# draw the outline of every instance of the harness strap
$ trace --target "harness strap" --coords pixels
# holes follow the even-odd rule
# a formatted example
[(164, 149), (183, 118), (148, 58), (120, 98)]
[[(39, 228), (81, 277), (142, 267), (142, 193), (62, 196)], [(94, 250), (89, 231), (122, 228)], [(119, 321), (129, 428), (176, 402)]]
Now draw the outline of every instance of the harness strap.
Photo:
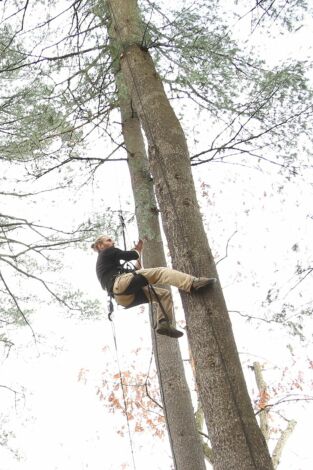
[[(113, 305), (112, 300), (115, 296), (124, 295), (130, 295), (134, 294), (135, 296), (134, 301), (129, 305), (123, 308), (126, 309), (149, 302), (145, 294), (142, 289), (144, 287), (148, 285), (147, 279), (142, 275), (133, 271), (132, 273), (134, 277), (131, 281), (129, 285), (124, 292), (120, 293), (114, 293), (112, 290), (107, 292), (109, 296), (108, 305), (108, 313), (109, 311), (108, 317), (111, 322), (111, 317), (114, 309)], [(113, 290), (113, 285), (112, 288)]]

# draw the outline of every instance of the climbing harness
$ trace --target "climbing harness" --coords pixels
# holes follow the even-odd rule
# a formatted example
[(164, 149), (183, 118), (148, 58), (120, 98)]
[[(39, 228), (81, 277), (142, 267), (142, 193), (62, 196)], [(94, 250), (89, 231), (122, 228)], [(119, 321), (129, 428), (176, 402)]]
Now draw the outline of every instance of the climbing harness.
[[(126, 309), (132, 308), (132, 307), (140, 305), (144, 303), (148, 303), (148, 299), (142, 289), (144, 287), (148, 285), (147, 279), (139, 273), (134, 272), (130, 273), (134, 276), (129, 285), (122, 293), (116, 293), (110, 292), (109, 295), (112, 300), (115, 296), (124, 295), (135, 295), (133, 302), (127, 306), (123, 307)], [(120, 276), (119, 275), (115, 277), (115, 279)]]
[[(132, 274), (134, 277), (125, 291), (119, 294), (111, 292), (108, 293), (108, 319), (112, 321), (111, 317), (114, 310), (112, 299), (116, 296), (121, 295), (136, 295), (132, 303), (123, 308), (128, 309), (140, 305), (147, 303), (153, 304), (153, 295), (158, 303), (165, 319), (169, 323), (170, 323), (168, 315), (154, 287), (148, 281), (144, 276), (137, 272), (133, 270)], [(148, 299), (143, 289), (145, 287), (149, 288), (148, 289), (149, 298)], [(154, 329), (156, 326), (155, 321), (154, 323)]]

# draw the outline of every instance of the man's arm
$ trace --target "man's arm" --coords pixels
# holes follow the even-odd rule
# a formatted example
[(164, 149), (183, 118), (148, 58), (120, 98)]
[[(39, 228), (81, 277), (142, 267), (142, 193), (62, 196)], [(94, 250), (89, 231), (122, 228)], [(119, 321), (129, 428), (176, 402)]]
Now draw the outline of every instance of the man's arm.
[(143, 248), (143, 240), (139, 239), (137, 243), (135, 244), (134, 249), (137, 253), (138, 253), (139, 257), (134, 264), (135, 269), (140, 269), (143, 267), (142, 264), (142, 258), (141, 256)]
[(139, 255), (139, 251), (135, 250), (135, 248), (134, 248), (130, 250), (123, 250), (114, 247), (114, 253), (113, 251), (114, 259), (119, 261), (123, 260), (124, 261), (131, 261), (138, 260), (140, 253)]

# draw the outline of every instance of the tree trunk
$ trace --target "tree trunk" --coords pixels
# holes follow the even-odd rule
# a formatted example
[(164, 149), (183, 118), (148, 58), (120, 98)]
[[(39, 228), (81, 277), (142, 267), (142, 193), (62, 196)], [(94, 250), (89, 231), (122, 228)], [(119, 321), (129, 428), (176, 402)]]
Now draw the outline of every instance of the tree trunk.
[[(160, 387), (164, 410), (173, 457), (177, 470), (196, 470), (205, 469), (204, 459), (202, 450), (201, 441), (196, 428), (191, 398), (184, 372), (183, 364), (177, 340), (166, 338), (155, 334), (151, 324), (154, 350), (160, 383)], [(145, 239), (144, 260), (144, 267), (162, 266), (166, 264), (158, 218), (158, 212), (154, 195), (151, 178), (148, 168), (144, 150), (145, 149), (139, 121), (129, 103), (127, 107), (119, 101), (122, 117), (123, 133), (128, 154), (128, 160), (136, 209), (136, 215), (140, 238)]]
[[(108, 4), (112, 12), (116, 33), (122, 42), (124, 51), (121, 60), (122, 72), (135, 104), (149, 144), (149, 157), (164, 229), (168, 242), (174, 268), (197, 275), (217, 276), (215, 264), (207, 240), (198, 206), (185, 137), (179, 122), (166, 96), (163, 86), (148, 52), (141, 47), (142, 38), (138, 24), (139, 14), (136, 0), (109, 0)], [(219, 470), (272, 470), (273, 468), (265, 440), (257, 424), (248, 394), (221, 287), (217, 285), (214, 289), (191, 295), (181, 293), (186, 315), (188, 335), (196, 372), (196, 379), (213, 451), (214, 469)]]
[[(200, 435), (197, 431), (191, 397), (185, 375), (183, 363), (177, 340), (171, 339), (157, 335), (151, 324), (152, 338), (155, 360), (158, 371), (159, 381), (163, 406), (174, 463), (177, 470), (206, 470)], [(148, 164), (144, 141), (138, 116), (132, 105), (129, 94), (117, 66), (116, 73), (116, 81), (119, 94), (119, 103), (122, 121), (122, 130), (128, 157), (128, 164), (130, 173), (135, 204), (136, 216), (140, 238), (145, 240), (143, 255), (143, 261), (144, 267), (166, 266), (166, 262), (158, 216), (158, 211), (153, 189), (153, 184)], [(114, 30), (110, 33), (112, 53), (115, 60), (119, 55), (118, 38), (114, 38)]]

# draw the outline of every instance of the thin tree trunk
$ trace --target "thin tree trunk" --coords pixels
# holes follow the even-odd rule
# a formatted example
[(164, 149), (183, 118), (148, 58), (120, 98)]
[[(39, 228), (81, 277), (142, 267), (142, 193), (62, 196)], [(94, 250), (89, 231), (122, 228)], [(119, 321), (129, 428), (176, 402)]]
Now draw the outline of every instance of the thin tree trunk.
[(275, 447), (272, 455), (272, 459), (274, 468), (276, 470), (279, 465), (282, 453), (288, 439), (292, 433), (297, 423), (295, 420), (291, 420), (288, 424), (286, 430), (282, 431)]
[[(259, 401), (263, 409), (260, 409), (259, 413), (260, 421), (260, 427), (263, 434), (267, 442), (269, 441), (270, 437), (270, 432), (269, 417), (270, 407), (268, 406), (269, 396), (268, 391), (268, 387), (264, 379), (263, 374), (262, 367), (260, 363), (256, 361), (253, 363), (253, 367), (254, 373), (260, 396)], [(278, 440), (274, 449), (272, 453), (272, 459), (274, 470), (276, 470), (279, 465), (281, 458), (282, 453), (287, 441), (292, 433), (297, 423), (294, 419), (288, 422), (286, 429), (281, 431)]]
[(267, 385), (265, 381), (263, 376), (261, 364), (258, 362), (253, 362), (253, 368), (257, 385), (259, 391), (260, 401), (263, 405), (264, 408), (260, 410), (259, 415), (261, 432), (262, 432), (267, 443), (269, 441), (270, 433), (270, 429), (269, 425), (268, 414), (269, 410), (266, 405), (269, 397), (267, 389)]
[[(197, 431), (191, 397), (185, 375), (183, 363), (177, 340), (156, 335), (152, 325), (153, 348), (158, 370), (159, 382), (163, 406), (174, 463), (177, 470), (206, 470), (200, 435)], [(132, 105), (129, 94), (117, 66), (116, 71), (116, 80), (119, 93), (119, 103), (122, 120), (122, 130), (128, 156), (128, 163), (131, 179), (136, 211), (136, 216), (140, 238), (145, 239), (145, 245), (143, 253), (143, 261), (144, 267), (167, 266), (164, 252), (156, 202), (154, 194), (152, 178), (149, 170), (144, 141), (138, 117)], [(111, 47), (114, 59), (119, 56), (119, 48), (113, 31), (111, 35)]]
[[(217, 276), (215, 264), (207, 240), (198, 206), (185, 137), (179, 122), (165, 94), (163, 86), (148, 52), (141, 47), (142, 37), (139, 26), (139, 14), (136, 0), (107, 0), (111, 9), (116, 31), (122, 41), (124, 52), (121, 58), (121, 65), (124, 78), (131, 93), (149, 144), (149, 157), (164, 229), (169, 245), (173, 266), (177, 269), (198, 275)], [(213, 450), (214, 468), (218, 470), (272, 470), (273, 468), (265, 440), (255, 418), (246, 386), (238, 355), (226, 306), (220, 284), (211, 291), (205, 291), (201, 294), (181, 294), (186, 314), (188, 336), (195, 366), (198, 388)]]

